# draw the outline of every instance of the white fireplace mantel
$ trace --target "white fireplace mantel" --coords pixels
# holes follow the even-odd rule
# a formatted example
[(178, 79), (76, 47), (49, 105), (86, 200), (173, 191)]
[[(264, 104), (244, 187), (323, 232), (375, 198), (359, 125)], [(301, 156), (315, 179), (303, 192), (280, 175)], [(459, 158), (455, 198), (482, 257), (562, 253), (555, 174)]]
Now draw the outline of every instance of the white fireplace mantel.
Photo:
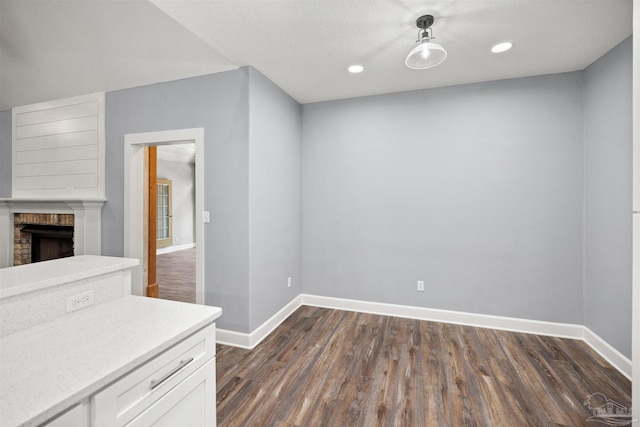
[(14, 232), (14, 213), (72, 214), (74, 215), (74, 255), (101, 255), (101, 208), (107, 200), (103, 198), (91, 199), (60, 199), (0, 198), (0, 268), (13, 266)]

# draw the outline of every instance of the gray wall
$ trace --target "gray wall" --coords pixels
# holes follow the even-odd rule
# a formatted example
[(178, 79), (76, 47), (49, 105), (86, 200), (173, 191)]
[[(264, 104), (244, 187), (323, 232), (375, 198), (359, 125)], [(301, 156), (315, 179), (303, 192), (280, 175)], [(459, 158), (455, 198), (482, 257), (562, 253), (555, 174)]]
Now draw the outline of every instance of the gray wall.
[(632, 41), (630, 37), (586, 69), (584, 73), (585, 192), (585, 248), (584, 309), (585, 325), (630, 359), (631, 351), (632, 236)]
[[(223, 307), (223, 315), (218, 323), (220, 328), (249, 333), (301, 292), (301, 106), (253, 68), (243, 68), (235, 71), (107, 93), (106, 118), (107, 203), (103, 211), (103, 255), (123, 255), (123, 142), (125, 134), (130, 133), (197, 127), (205, 127), (205, 209), (211, 211), (212, 223), (205, 226), (205, 303)], [(294, 279), (292, 288), (286, 288), (289, 275)]]
[[(250, 329), (254, 330), (294, 298), (301, 293), (301, 231), (302, 109), (300, 105), (255, 69), (250, 68), (249, 108), (250, 112), (249, 129), (250, 134), (249, 153), (250, 236), (250, 278), (251, 286)], [(292, 277), (292, 288), (287, 287), (287, 277)]]
[(204, 209), (211, 212), (212, 223), (205, 225), (205, 304), (223, 307), (223, 315), (217, 324), (222, 328), (243, 332), (249, 332), (249, 302), (248, 161), (249, 157), (248, 146), (248, 68), (228, 72), (106, 93), (106, 196), (108, 200), (103, 209), (103, 255), (123, 255), (123, 185), (124, 135), (130, 133), (200, 127), (204, 127), (205, 141), (204, 153), (205, 191)]
[(157, 159), (157, 176), (158, 178), (171, 180), (172, 196), (172, 241), (169, 247), (195, 243), (195, 169), (193, 164), (182, 163)]
[[(583, 195), (582, 74), (578, 72), (312, 104), (303, 106), (303, 279), (304, 293), (559, 322), (582, 323), (582, 229)], [(425, 280), (425, 292), (416, 292), (416, 280)]]
[(0, 111), (0, 198), (10, 198), (12, 194), (12, 128), (11, 124), (12, 120), (12, 110), (6, 110), (4, 111)]

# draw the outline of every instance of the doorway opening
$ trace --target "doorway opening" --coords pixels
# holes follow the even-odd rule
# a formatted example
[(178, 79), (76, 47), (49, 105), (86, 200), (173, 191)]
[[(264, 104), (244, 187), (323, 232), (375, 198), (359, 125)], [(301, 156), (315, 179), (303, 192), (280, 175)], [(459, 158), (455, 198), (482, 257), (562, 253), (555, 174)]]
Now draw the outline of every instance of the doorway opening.
[(145, 238), (145, 152), (144, 147), (191, 144), (195, 146), (195, 258), (195, 301), (199, 304), (204, 304), (204, 229), (203, 218), (204, 196), (204, 171), (202, 166), (204, 150), (204, 128), (199, 128), (130, 134), (125, 135), (125, 162), (124, 166), (125, 182), (124, 209), (125, 213), (124, 230), (124, 256), (141, 260), (141, 265), (132, 271), (132, 293), (136, 295), (145, 295), (145, 278), (148, 273), (144, 266), (145, 254), (148, 254), (147, 246), (148, 242)]
[[(159, 298), (191, 303), (196, 302), (195, 285), (196, 251), (195, 246), (195, 144), (166, 145), (156, 147), (155, 172), (156, 179), (155, 183), (156, 197), (149, 200), (149, 222), (155, 221), (155, 257), (157, 294)], [(153, 273), (149, 267), (149, 276)], [(153, 251), (150, 245), (149, 252)]]

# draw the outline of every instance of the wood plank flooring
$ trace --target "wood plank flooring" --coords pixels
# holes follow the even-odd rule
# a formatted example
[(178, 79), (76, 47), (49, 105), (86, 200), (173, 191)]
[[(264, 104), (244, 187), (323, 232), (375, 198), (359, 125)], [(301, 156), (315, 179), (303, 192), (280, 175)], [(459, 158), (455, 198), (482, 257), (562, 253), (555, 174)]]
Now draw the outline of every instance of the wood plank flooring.
[(157, 255), (156, 268), (156, 280), (158, 284), (159, 294), (159, 298), (163, 299), (193, 303), (196, 302), (195, 282), (196, 266), (196, 248), (191, 248), (169, 253)]
[(566, 426), (596, 425), (585, 420), (592, 414), (583, 404), (589, 394), (599, 392), (625, 406), (630, 407), (630, 382), (582, 341), (500, 331), (456, 325), (302, 306), (252, 351), (221, 345), (217, 346), (217, 417), (219, 426)]

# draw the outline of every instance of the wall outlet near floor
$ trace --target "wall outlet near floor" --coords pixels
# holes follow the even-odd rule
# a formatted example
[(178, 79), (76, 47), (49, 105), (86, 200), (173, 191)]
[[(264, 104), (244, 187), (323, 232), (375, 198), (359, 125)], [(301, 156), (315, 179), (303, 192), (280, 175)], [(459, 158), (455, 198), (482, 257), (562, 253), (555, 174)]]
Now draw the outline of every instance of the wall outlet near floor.
[(292, 285), (292, 277), (288, 277), (287, 283), (287, 287), (289, 287), (289, 289)]
[(94, 304), (94, 294), (93, 289), (89, 291), (85, 292), (71, 296), (66, 298), (66, 312), (68, 313)]
[(417, 281), (417, 291), (423, 292), (424, 290), (424, 281)]

